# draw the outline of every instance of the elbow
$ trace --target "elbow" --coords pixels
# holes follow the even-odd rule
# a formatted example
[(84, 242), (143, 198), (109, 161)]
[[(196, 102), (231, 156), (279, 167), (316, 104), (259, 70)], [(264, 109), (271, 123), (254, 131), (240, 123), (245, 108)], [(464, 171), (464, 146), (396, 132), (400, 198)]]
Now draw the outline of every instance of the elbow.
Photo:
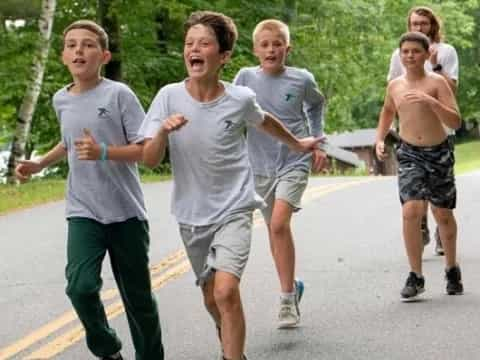
[(145, 152), (144, 152), (142, 157), (142, 161), (144, 165), (151, 169), (155, 168), (158, 164), (160, 162), (156, 158)]

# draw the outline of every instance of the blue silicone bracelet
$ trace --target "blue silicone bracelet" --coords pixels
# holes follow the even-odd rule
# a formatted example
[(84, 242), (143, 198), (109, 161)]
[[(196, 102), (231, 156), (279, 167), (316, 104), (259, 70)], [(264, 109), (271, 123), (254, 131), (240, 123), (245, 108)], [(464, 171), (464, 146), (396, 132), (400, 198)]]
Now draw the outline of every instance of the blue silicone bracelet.
[(100, 145), (101, 149), (100, 160), (104, 161), (107, 160), (107, 150), (108, 148), (106, 144), (102, 142)]

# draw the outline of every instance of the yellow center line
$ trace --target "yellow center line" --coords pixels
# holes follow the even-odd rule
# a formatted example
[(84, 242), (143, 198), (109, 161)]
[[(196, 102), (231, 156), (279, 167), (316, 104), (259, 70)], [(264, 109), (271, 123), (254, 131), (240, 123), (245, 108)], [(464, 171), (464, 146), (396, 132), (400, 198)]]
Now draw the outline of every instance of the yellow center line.
[[(41, 327), (27, 335), (23, 338), (8, 346), (0, 349), (0, 360), (5, 360), (26, 349), (37, 342), (57, 331), (71, 322), (77, 320), (77, 314), (72, 310), (67, 312), (66, 312), (53, 321)], [(151, 274), (154, 275), (162, 271), (181, 260), (185, 259), (186, 255), (184, 250), (182, 249), (171, 254), (157, 264), (151, 267)], [(104, 301), (108, 301), (118, 296), (118, 289), (110, 289), (102, 292), (100, 297)]]
[[(83, 338), (85, 334), (83, 327), (80, 325), (59, 336), (39, 349), (25, 357), (26, 360), (41, 359), (49, 359), (62, 352)], [(181, 276), (190, 270), (190, 264), (188, 260), (185, 260), (170, 269), (161, 275), (152, 279), (152, 290), (156, 290), (164, 286), (169, 282)], [(122, 301), (120, 300), (104, 308), (109, 320), (116, 317), (124, 312), (124, 307)]]
[[(5, 360), (35, 344), (37, 342), (49, 336), (63, 327), (78, 319), (74, 311), (70, 311), (65, 313), (53, 321), (34, 331), (25, 337), (14, 343), (0, 350), (0, 360)], [(84, 332), (82, 326), (78, 326), (60, 336), (38, 350), (30, 354), (26, 359), (48, 359), (63, 351), (84, 337)], [(377, 178), (371, 178), (364, 180), (358, 180), (342, 183), (327, 184), (309, 188), (305, 191), (304, 202), (307, 203), (329, 193), (346, 188), (375, 180)], [(161, 275), (152, 279), (152, 290), (159, 289), (169, 281), (171, 281), (189, 271), (190, 267), (188, 260), (180, 263), (170, 269)], [(186, 255), (185, 250), (181, 249), (171, 254), (163, 260), (150, 268), (152, 276), (162, 271), (183, 259), (185, 259)], [(110, 319), (119, 315), (124, 312), (122, 301), (117, 301), (106, 308), (107, 317)], [(103, 301), (110, 300), (118, 296), (118, 289), (110, 289), (102, 292), (101, 297)], [(260, 212), (255, 212), (253, 225), (257, 226), (264, 222)]]

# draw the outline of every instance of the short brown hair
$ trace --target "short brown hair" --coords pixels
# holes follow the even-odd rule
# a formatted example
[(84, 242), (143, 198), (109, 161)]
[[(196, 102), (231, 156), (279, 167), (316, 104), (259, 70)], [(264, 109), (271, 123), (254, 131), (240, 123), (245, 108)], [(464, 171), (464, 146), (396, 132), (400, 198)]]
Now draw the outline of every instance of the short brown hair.
[(253, 32), (252, 39), (254, 44), (257, 36), (259, 32), (264, 30), (275, 31), (279, 32), (285, 41), (286, 45), (290, 45), (290, 34), (288, 25), (283, 22), (279, 20), (273, 19), (269, 19), (261, 21), (257, 24)]
[(399, 43), (399, 48), (401, 48), (404, 42), (416, 42), (422, 45), (422, 46), (428, 53), (430, 45), (430, 41), (428, 37), (424, 34), (420, 32), (408, 32), (403, 34), (400, 38)]
[(430, 21), (431, 25), (430, 33), (427, 35), (432, 41), (437, 43), (441, 41), (443, 37), (442, 32), (442, 24), (440, 19), (434, 12), (431, 8), (424, 6), (418, 6), (414, 7), (409, 11), (407, 21), (407, 27), (408, 31), (411, 31), (411, 15), (414, 13), (418, 15), (427, 17)]
[(227, 51), (232, 51), (238, 36), (237, 28), (233, 20), (229, 17), (221, 13), (209, 11), (198, 11), (192, 13), (184, 24), (184, 30), (185, 36), (190, 28), (196, 25), (200, 24), (210, 28), (214, 31), (217, 40), (220, 48), (220, 53)]
[(79, 20), (74, 22), (67, 26), (63, 32), (64, 40), (68, 32), (74, 29), (84, 29), (89, 31), (97, 35), (98, 41), (100, 45), (103, 50), (108, 50), (109, 44), (108, 34), (106, 32), (102, 27), (95, 22), (90, 20)]

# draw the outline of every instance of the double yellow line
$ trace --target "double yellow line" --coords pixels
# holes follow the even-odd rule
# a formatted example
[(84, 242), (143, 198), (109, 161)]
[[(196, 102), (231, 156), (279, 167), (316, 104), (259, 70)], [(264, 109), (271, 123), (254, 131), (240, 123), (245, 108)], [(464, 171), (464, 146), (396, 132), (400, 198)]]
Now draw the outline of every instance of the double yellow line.
[[(41, 342), (72, 323), (76, 322), (78, 318), (73, 310), (60, 315), (57, 319), (35, 330), (21, 339), (5, 347), (0, 349), (0, 360), (7, 360), (20, 353), (26, 351), (37, 343)], [(160, 262), (150, 268), (152, 283), (152, 289), (157, 290), (189, 271), (191, 267), (184, 250), (178, 250), (168, 256)], [(36, 350), (26, 355), (23, 359), (31, 360), (44, 359), (50, 359), (69, 348), (85, 336), (82, 325), (76, 325), (72, 328), (64, 330), (65, 332), (59, 335)], [(303, 199), (304, 204), (308, 203), (333, 192), (357, 185), (372, 181), (374, 178), (355, 180), (342, 183), (331, 184), (308, 188), (305, 193)], [(116, 317), (124, 312), (124, 307), (121, 300), (118, 300), (105, 307), (106, 314), (109, 320)], [(119, 297), (119, 293), (117, 289), (110, 289), (102, 292), (101, 297), (103, 302), (114, 300)], [(254, 216), (254, 226), (259, 226), (263, 221), (261, 216), (257, 211)]]

